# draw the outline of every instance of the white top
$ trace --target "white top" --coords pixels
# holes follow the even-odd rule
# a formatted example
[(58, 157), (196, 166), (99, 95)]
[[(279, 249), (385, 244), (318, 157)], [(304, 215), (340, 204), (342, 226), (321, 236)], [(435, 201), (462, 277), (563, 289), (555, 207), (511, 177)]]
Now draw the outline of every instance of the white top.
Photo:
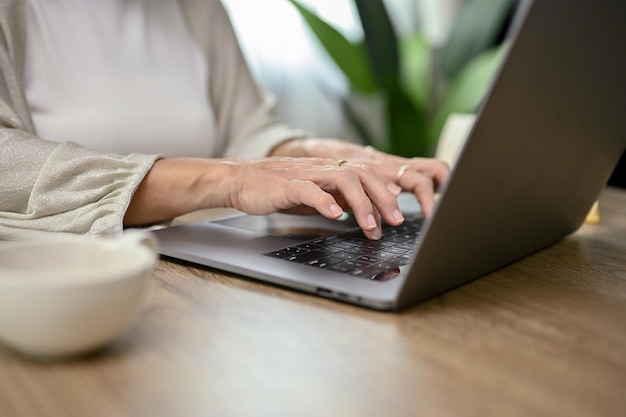
[(207, 157), (213, 155), (214, 122), (212, 109), (208, 99), (207, 70), (203, 55), (193, 39), (178, 1), (168, 0), (27, 0), (27, 37), (24, 76), (25, 89), (37, 133), (42, 138), (57, 142), (72, 141), (91, 149), (126, 154), (135, 152), (163, 154), (167, 156), (188, 156)]

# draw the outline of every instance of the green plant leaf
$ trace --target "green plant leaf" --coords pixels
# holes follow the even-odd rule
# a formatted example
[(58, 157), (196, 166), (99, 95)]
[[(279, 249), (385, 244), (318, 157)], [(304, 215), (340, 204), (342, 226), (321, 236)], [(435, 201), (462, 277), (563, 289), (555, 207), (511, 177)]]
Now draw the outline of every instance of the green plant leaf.
[(296, 0), (288, 0), (298, 11), (325, 50), (347, 78), (350, 83), (352, 88), (363, 93), (372, 93), (376, 90), (371, 70), (368, 61), (364, 45), (350, 42), (337, 30), (306, 7)]
[(504, 43), (497, 47), (492, 48), (481, 53), (471, 60), (461, 72), (453, 80), (435, 117), (430, 128), (429, 137), (432, 143), (436, 144), (442, 129), (449, 115), (453, 113), (474, 113), (482, 100), (493, 81), (493, 79), (502, 62), (507, 49), (508, 49), (508, 43)]
[(367, 54), (376, 84), (383, 90), (391, 91), (399, 84), (400, 70), (400, 58), (399, 54), (398, 41), (393, 25), (382, 0), (355, 0), (356, 5), (364, 32), (364, 41)]
[(448, 41), (443, 52), (442, 62), (444, 74), (449, 78), (453, 78), (471, 59), (485, 50), (494, 46), (505, 22), (505, 18), (512, 11), (515, 0), (467, 0), (463, 6), (454, 25)]
[(431, 86), (433, 81), (432, 72), (432, 53), (427, 41), (422, 34), (417, 33), (400, 40), (401, 72), (401, 85), (415, 104), (417, 108), (424, 112), (428, 111), (432, 99), (431, 95), (432, 91)]
[(420, 112), (406, 92), (400, 89), (390, 91), (387, 97), (386, 113), (389, 137), (389, 147), (385, 150), (393, 154), (408, 157), (427, 156), (432, 153), (427, 140), (427, 130), (423, 112)]

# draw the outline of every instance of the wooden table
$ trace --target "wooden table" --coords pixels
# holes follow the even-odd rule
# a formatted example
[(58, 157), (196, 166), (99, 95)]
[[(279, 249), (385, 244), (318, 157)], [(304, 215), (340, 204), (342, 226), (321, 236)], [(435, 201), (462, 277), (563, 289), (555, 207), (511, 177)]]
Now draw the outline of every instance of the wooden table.
[(583, 226), (578, 233), (543, 251), (453, 291), (401, 313), (381, 313), (257, 283), (212, 270), (183, 263), (159, 261), (144, 307), (131, 327), (113, 346), (98, 354), (64, 362), (36, 363), (0, 347), (0, 417), (230, 416), (551, 416), (626, 416), (626, 191), (608, 188), (601, 196), (601, 224)]

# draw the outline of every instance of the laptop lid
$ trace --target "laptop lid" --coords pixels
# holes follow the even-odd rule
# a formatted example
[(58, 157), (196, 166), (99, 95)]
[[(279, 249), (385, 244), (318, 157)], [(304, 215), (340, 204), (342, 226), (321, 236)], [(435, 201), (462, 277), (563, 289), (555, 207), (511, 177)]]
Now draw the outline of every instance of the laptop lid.
[(485, 102), (443, 193), (418, 252), (413, 268), (401, 291), (398, 306), (407, 306), (466, 282), (536, 251), (575, 231), (580, 225), (608, 179), (626, 145), (626, 123), (624, 116), (626, 57), (622, 42), (626, 34), (623, 17), (626, 10), (626, 3), (618, 1), (564, 0), (522, 1), (514, 27), (513, 44)]
[[(618, 1), (564, 0), (523, 1), (514, 26), (512, 43), (505, 61), (478, 115), (476, 122), (430, 219), (425, 223), (423, 237), (411, 265), (401, 268), (400, 276), (387, 282), (376, 282), (267, 257), (262, 254), (310, 237), (355, 227), (350, 220), (332, 221), (315, 216), (306, 218), (277, 214), (269, 216), (238, 216), (158, 230), (162, 254), (221, 269), (276, 284), (377, 309), (404, 308), (465, 283), (549, 245), (577, 229), (600, 192), (626, 145), (626, 129), (620, 105), (626, 92), (622, 77), (626, 70), (620, 43), (626, 30), (622, 22), (626, 6)], [(401, 204), (405, 210), (418, 210), (413, 198)]]

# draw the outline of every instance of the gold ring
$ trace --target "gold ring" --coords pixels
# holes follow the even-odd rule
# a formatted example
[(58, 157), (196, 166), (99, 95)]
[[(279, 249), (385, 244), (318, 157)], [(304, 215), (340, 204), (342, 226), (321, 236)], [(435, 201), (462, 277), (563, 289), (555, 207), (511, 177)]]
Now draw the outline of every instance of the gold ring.
[(348, 162), (348, 161), (344, 159), (341, 159), (339, 160), (335, 163), (336, 168), (337, 167), (339, 167), (344, 164)]
[(399, 169), (397, 173), (396, 180), (399, 181), (409, 167), (409, 165), (407, 164), (403, 164)]

